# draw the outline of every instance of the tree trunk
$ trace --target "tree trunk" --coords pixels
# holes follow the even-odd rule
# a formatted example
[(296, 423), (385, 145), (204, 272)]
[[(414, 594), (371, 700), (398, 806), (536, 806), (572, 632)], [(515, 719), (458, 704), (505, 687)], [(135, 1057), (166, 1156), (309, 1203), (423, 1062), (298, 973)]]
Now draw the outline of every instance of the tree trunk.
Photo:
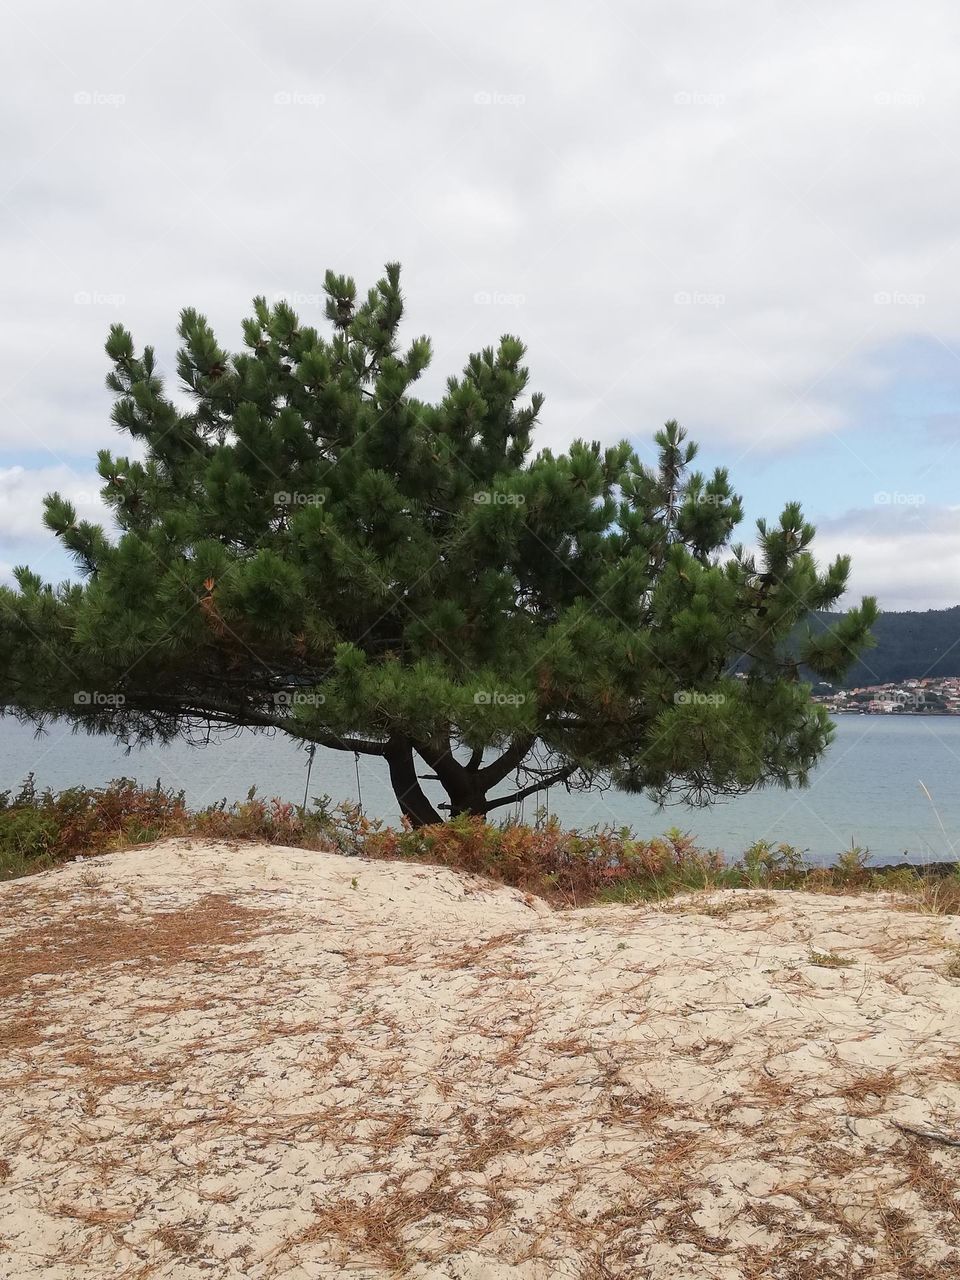
[(515, 739), (499, 758), (485, 768), (478, 767), (481, 756), (476, 752), (466, 766), (455, 758), (450, 740), (436, 739), (414, 743), (398, 734), (389, 740), (383, 752), (389, 767), (391, 783), (402, 812), (415, 828), (445, 821), (421, 789), (414, 761), (414, 750), (433, 769), (450, 802), (442, 806), (451, 818), (463, 815), (486, 817), (491, 810), (502, 808), (567, 780), (576, 770), (576, 764), (569, 764), (520, 788), (510, 795), (494, 799), (489, 798), (489, 791), (524, 760), (532, 744), (532, 739)]
[(480, 773), (462, 764), (455, 758), (450, 741), (437, 739), (427, 742), (417, 743), (416, 750), (435, 771), (436, 776), (446, 792), (449, 799), (448, 811), (451, 818), (466, 814), (483, 817), (487, 808), (486, 794), (489, 787), (484, 784)]
[(391, 784), (403, 815), (416, 827), (437, 823), (443, 820), (422, 790), (417, 776), (412, 746), (408, 740), (400, 737), (392, 737), (385, 746), (384, 755), (388, 765)]

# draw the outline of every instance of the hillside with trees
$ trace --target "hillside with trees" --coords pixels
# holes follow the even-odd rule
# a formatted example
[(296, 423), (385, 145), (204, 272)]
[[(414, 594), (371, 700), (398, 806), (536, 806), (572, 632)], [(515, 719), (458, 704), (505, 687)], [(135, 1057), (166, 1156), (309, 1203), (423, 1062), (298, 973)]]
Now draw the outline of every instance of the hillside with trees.
[[(877, 645), (851, 665), (841, 683), (843, 687), (850, 688), (929, 676), (960, 676), (960, 605), (945, 609), (910, 612), (882, 612), (873, 625), (872, 633)], [(824, 627), (833, 625), (841, 615), (830, 613), (818, 614), (818, 622)]]

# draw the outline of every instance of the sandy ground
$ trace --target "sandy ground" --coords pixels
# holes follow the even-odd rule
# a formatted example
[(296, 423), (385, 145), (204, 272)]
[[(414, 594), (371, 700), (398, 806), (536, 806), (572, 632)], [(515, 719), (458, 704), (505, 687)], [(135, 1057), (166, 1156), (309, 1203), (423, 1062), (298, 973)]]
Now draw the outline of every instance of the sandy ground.
[[(623, 1277), (801, 1280), (960, 1276), (960, 1146), (960, 1040), (960, 984), (946, 976), (960, 921), (897, 911), (872, 899), (735, 893), (646, 907), (555, 913), (536, 900), (445, 871), (274, 848), (172, 843), (100, 858), (0, 887), (0, 1270), (4, 1280), (98, 1277), (217, 1278), (415, 1277), (421, 1280), (539, 1280)], [(824, 968), (815, 953), (832, 953), (853, 963)]]

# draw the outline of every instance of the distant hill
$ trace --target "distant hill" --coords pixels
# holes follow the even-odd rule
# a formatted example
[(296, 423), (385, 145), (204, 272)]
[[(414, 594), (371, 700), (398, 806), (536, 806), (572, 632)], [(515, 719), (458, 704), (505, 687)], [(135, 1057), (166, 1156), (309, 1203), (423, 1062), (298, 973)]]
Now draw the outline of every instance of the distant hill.
[[(873, 630), (878, 645), (852, 667), (843, 681), (844, 688), (899, 681), (913, 677), (934, 676), (960, 676), (960, 605), (945, 609), (916, 612), (886, 612), (881, 614)], [(838, 615), (822, 614), (817, 617), (826, 625)]]

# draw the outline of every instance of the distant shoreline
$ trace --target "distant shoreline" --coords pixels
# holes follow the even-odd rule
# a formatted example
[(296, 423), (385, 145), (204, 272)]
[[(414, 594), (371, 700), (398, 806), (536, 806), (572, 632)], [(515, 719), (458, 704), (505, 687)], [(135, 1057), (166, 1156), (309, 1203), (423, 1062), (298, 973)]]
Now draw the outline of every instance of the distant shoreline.
[(903, 718), (907, 717), (924, 718), (940, 717), (945, 718), (955, 718), (960, 717), (960, 711), (940, 710), (932, 710), (928, 711), (920, 710), (905, 710), (885, 712), (875, 712), (863, 710), (854, 710), (845, 708), (832, 710), (831, 714), (835, 715), (858, 716), (867, 716), (874, 719), (891, 718)]
[(812, 693), (813, 701), (828, 708), (834, 714), (862, 714), (937, 715), (960, 716), (960, 677), (925, 677), (908, 677), (901, 681), (854, 687), (838, 690), (823, 682), (831, 692), (825, 693), (819, 687)]
[(905, 860), (895, 862), (867, 862), (865, 869), (868, 873), (881, 871), (885, 872), (902, 870), (915, 872), (920, 878), (939, 879), (949, 877), (960, 873), (960, 863), (954, 860), (934, 861), (918, 863)]

